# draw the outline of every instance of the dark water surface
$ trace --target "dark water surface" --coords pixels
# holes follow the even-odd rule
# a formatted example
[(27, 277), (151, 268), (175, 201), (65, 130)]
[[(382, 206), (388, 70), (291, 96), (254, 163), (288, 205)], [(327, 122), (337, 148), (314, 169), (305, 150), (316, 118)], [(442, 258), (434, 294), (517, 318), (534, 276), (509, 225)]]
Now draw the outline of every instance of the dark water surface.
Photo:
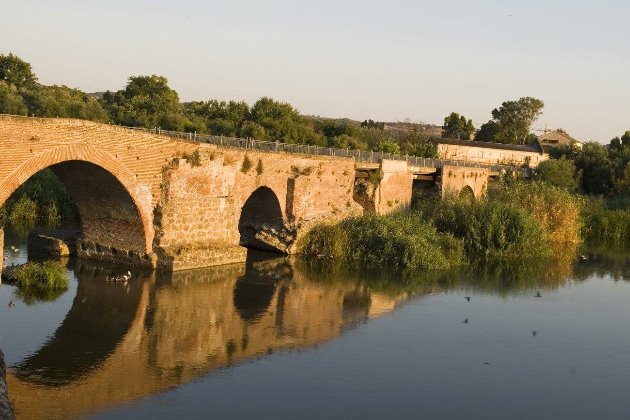
[[(592, 255), (570, 267), (550, 267), (536, 274), (525, 270), (443, 273), (411, 279), (393, 275), (344, 274), (325, 270), (322, 262), (313, 264), (253, 254), (248, 263), (165, 275), (136, 272), (128, 285), (107, 283), (104, 277), (127, 269), (82, 261), (68, 261), (70, 289), (54, 301), (26, 304), (16, 296), (14, 286), (0, 286), (0, 343), (9, 367), (8, 386), (20, 419), (81, 417), (116, 418), (485, 418), (630, 418), (630, 281), (630, 264), (623, 258)], [(25, 245), (16, 254), (7, 249), (12, 243), (8, 237), (5, 252), (13, 263), (26, 261)]]

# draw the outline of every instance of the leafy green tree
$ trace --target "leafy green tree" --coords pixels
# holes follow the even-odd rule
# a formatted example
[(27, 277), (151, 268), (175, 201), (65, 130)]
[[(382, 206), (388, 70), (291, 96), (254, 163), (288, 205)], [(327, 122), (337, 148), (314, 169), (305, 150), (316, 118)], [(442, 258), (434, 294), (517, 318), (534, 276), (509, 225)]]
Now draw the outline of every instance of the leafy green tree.
[(32, 70), (31, 65), (13, 54), (9, 53), (8, 55), (0, 55), (0, 81), (3, 81), (19, 90), (28, 89), (35, 86), (37, 79)]
[(580, 182), (580, 177), (576, 169), (574, 162), (563, 157), (559, 159), (549, 159), (542, 162), (537, 166), (536, 170), (535, 179), (566, 189), (569, 191), (575, 191), (578, 189)]
[(382, 152), (394, 154), (400, 154), (400, 147), (398, 143), (393, 139), (390, 138), (382, 142), (377, 146), (376, 150)]
[(106, 91), (102, 98), (101, 102), (110, 114), (114, 123), (131, 126), (142, 126), (150, 128), (159, 126), (164, 129), (171, 130), (184, 130), (189, 122), (185, 118), (181, 118), (183, 110), (177, 92), (168, 86), (168, 80), (161, 76), (154, 75), (150, 76), (131, 76), (125, 89), (114, 92)]
[(471, 119), (466, 119), (466, 117), (457, 113), (453, 112), (444, 119), (443, 134), (442, 132), (444, 138), (452, 138), (464, 140), (470, 140), (475, 128)]
[(542, 113), (544, 105), (543, 101), (530, 97), (523, 97), (516, 101), (507, 101), (502, 103), (501, 107), (495, 108), (492, 112), (493, 119), (481, 127), (475, 139), (479, 141), (487, 141), (510, 144), (530, 144), (535, 142), (536, 137), (530, 133), (531, 126), (538, 118)]
[(27, 108), (22, 97), (14, 86), (10, 85), (3, 81), (0, 81), (0, 114), (4, 114), (23, 115), (27, 113)]
[(285, 102), (279, 102), (267, 97), (263, 97), (254, 104), (251, 109), (251, 119), (256, 123), (264, 128), (268, 139), (288, 143), (299, 143), (300, 137), (300, 133), (298, 127), (302, 122), (301, 116), (298, 111), (289, 104)]
[(582, 189), (585, 193), (598, 195), (610, 193), (613, 189), (614, 175), (614, 169), (608, 154), (608, 150), (606, 146), (595, 142), (589, 142), (584, 144), (581, 152), (575, 155), (575, 166), (582, 174)]
[(385, 124), (384, 122), (377, 122), (371, 119), (367, 120), (364, 120), (360, 125), (361, 128), (384, 130)]
[(77, 89), (73, 89), (65, 86), (50, 86), (38, 85), (22, 95), (28, 107), (28, 112), (36, 116), (45, 117), (62, 117), (83, 119), (104, 122), (108, 120), (108, 115), (101, 105), (98, 100)]
[(355, 122), (345, 119), (335, 119), (324, 118), (316, 120), (315, 127), (316, 132), (320, 133), (329, 139), (344, 135), (352, 137), (356, 136), (359, 131), (359, 128)]

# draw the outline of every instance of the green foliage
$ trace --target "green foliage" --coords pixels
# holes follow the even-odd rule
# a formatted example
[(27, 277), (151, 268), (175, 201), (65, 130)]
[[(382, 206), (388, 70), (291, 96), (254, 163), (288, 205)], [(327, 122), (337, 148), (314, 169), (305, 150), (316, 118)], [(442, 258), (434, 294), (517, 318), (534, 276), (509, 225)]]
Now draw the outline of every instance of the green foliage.
[(4, 114), (23, 115), (27, 113), (27, 108), (22, 97), (15, 86), (8, 84), (4, 81), (0, 81), (0, 114)]
[(169, 130), (178, 130), (183, 131), (187, 123), (187, 119), (182, 114), (182, 109), (177, 92), (168, 86), (168, 80), (161, 76), (154, 75), (150, 76), (131, 76), (125, 89), (114, 92), (106, 91), (100, 101), (115, 123), (131, 126), (141, 126), (149, 128), (158, 127)]
[(261, 159), (259, 159), (256, 168), (256, 172), (260, 177), (264, 171), (263, 164)]
[(251, 168), (252, 168), (253, 164), (251, 160), (248, 155), (245, 155), (244, 159), (242, 163), (241, 170), (242, 173), (248, 173)]
[(479, 141), (486, 141), (511, 144), (530, 144), (536, 141), (536, 137), (530, 134), (531, 125), (535, 122), (542, 113), (544, 105), (543, 101), (530, 97), (523, 97), (516, 101), (507, 101), (502, 103), (501, 107), (495, 108), (492, 112), (493, 120), (483, 125), (480, 130), (475, 139)]
[(99, 102), (94, 98), (87, 95), (79, 90), (69, 88), (65, 86), (48, 86), (38, 85), (24, 93), (23, 97), (27, 106), (29, 114), (42, 117), (57, 117), (76, 118), (104, 122), (108, 120), (108, 115)]
[(433, 222), (440, 232), (449, 233), (463, 240), (466, 254), (471, 261), (507, 261), (548, 259), (551, 250), (543, 235), (541, 226), (528, 212), (515, 206), (496, 200), (487, 200), (473, 201), (452, 197), (449, 199), (434, 201), (422, 207), (426, 217)]
[(29, 262), (19, 267), (15, 271), (15, 276), (18, 287), (21, 289), (42, 290), (67, 289), (68, 285), (68, 278), (64, 267), (57, 261), (48, 260), (42, 263)]
[(452, 138), (466, 140), (470, 140), (472, 135), (475, 131), (475, 128), (471, 119), (466, 119), (466, 117), (454, 112), (444, 118), (443, 137), (448, 138)]
[(360, 125), (361, 128), (373, 129), (384, 130), (385, 124), (384, 122), (378, 122), (374, 121), (371, 119), (367, 120), (364, 120)]
[(610, 203), (605, 203), (603, 199), (592, 199), (586, 200), (581, 213), (584, 223), (583, 236), (591, 243), (611, 246), (628, 246), (630, 243), (630, 211), (627, 206), (627, 199), (625, 204), (625, 208), (611, 208)]
[(431, 224), (424, 221), (418, 212), (402, 212), (386, 216), (371, 216), (349, 219), (335, 225), (322, 225), (310, 231), (303, 240), (303, 250), (306, 254), (332, 258), (352, 263), (376, 267), (385, 265), (394, 267), (417, 270), (446, 269), (463, 263), (463, 258), (461, 242), (449, 235), (439, 234)]
[(393, 154), (400, 154), (401, 152), (399, 144), (394, 140), (392, 139), (388, 139), (378, 144), (376, 151), (378, 151)]
[(529, 182), (517, 180), (511, 184), (494, 190), (491, 194), (490, 199), (511, 205), (511, 206), (524, 209), (540, 224), (544, 238), (555, 252), (562, 251), (568, 254), (573, 254), (581, 240), (580, 234), (581, 226), (580, 212), (581, 208), (581, 202), (580, 198), (564, 189), (538, 182)]
[(9, 224), (19, 233), (25, 234), (33, 228), (37, 222), (42, 222), (52, 228), (56, 227), (61, 223), (69, 224), (78, 220), (78, 212), (65, 187), (50, 169), (46, 169), (36, 174), (28, 180), (13, 193), (1, 208), (0, 215), (0, 225)]
[(40, 302), (53, 301), (67, 291), (69, 282), (64, 266), (57, 261), (48, 260), (42, 263), (29, 262), (15, 269), (16, 284), (18, 288), (15, 295), (29, 305)]
[(577, 172), (574, 162), (563, 157), (559, 159), (549, 159), (540, 163), (536, 168), (535, 179), (573, 192), (578, 189), (580, 182), (580, 176)]
[(37, 79), (32, 71), (31, 65), (11, 53), (7, 55), (0, 55), (0, 81), (6, 82), (9, 86), (13, 86), (18, 90), (22, 90), (31, 88), (36, 84)]
[(199, 149), (197, 149), (191, 154), (190, 155), (186, 154), (183, 156), (186, 161), (193, 167), (197, 167), (201, 166), (201, 158), (200, 154)]

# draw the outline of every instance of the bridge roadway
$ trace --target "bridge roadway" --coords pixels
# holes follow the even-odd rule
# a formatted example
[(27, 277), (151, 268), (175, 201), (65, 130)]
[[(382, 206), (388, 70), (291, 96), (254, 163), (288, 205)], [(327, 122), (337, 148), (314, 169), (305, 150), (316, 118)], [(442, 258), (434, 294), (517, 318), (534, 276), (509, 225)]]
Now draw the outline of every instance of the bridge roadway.
[[(290, 253), (299, 252), (299, 238), (317, 223), (330, 222), (370, 211), (382, 214), (410, 204), (414, 181), (428, 176), (439, 183), (443, 192), (470, 189), (477, 197), (485, 191), (489, 178), (501, 168), (470, 162), (452, 161), (343, 149), (164, 131), (122, 127), (82, 120), (27, 117), (0, 115), (0, 206), (31, 176), (44, 169), (51, 169), (66, 186), (78, 209), (83, 235), (78, 245), (78, 254), (83, 257), (172, 270), (186, 269), (244, 261), (247, 246)], [(374, 171), (367, 181), (365, 171)]]

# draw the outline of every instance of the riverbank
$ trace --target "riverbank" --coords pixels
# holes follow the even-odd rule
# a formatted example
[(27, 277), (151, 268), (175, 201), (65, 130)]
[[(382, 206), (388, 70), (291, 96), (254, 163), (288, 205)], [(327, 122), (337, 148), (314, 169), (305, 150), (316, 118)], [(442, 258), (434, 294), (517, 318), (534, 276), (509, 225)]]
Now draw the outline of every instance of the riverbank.
[(333, 259), (340, 262), (370, 266), (384, 265), (413, 270), (447, 269), (464, 264), (472, 264), (480, 262), (517, 264), (521, 262), (544, 262), (559, 258), (573, 258), (582, 240), (581, 202), (578, 197), (562, 189), (537, 182), (515, 182), (502, 186), (488, 193), (487, 197), (477, 200), (457, 196), (429, 199), (416, 204), (410, 209), (383, 216), (370, 215), (346, 220), (336, 224), (325, 224), (315, 228), (303, 239), (301, 246), (304, 254)]

